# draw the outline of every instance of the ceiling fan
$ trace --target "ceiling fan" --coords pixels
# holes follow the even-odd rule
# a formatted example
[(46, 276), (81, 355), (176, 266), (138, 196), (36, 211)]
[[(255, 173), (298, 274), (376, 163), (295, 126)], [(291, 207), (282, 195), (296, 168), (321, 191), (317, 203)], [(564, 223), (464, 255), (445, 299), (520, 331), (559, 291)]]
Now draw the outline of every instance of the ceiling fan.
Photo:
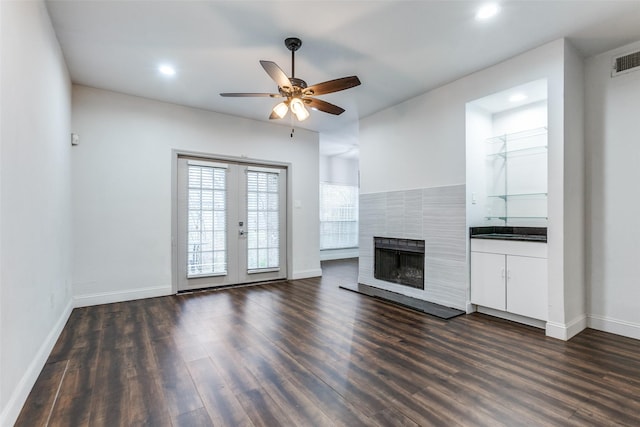
[(343, 113), (344, 109), (338, 106), (314, 97), (347, 89), (360, 85), (361, 83), (357, 76), (351, 76), (323, 82), (310, 86), (303, 80), (295, 77), (295, 52), (302, 46), (302, 42), (299, 38), (291, 37), (284, 40), (285, 45), (291, 52), (291, 77), (287, 77), (285, 73), (275, 62), (260, 60), (260, 63), (269, 76), (278, 84), (278, 93), (220, 93), (224, 97), (261, 97), (286, 98), (273, 108), (269, 119), (279, 119), (284, 118), (289, 110), (295, 115), (298, 120), (302, 121), (309, 117), (309, 112), (305, 107), (336, 115)]

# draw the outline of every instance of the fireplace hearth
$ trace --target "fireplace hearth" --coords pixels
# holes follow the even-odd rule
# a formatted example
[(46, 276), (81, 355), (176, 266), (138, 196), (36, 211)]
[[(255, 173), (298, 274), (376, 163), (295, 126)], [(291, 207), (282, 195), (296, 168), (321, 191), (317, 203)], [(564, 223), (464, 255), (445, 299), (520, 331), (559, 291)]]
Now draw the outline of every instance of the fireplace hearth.
[(395, 283), (419, 289), (424, 289), (424, 266), (425, 244), (424, 240), (401, 239), (381, 237), (374, 237), (374, 277), (377, 279)]

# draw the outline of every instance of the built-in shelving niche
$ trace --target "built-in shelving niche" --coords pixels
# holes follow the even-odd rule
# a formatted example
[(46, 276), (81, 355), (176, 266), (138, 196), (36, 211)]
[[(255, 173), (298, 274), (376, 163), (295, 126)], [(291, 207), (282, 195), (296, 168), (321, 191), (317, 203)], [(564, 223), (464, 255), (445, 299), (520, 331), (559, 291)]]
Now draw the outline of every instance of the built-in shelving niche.
[(546, 78), (523, 84), (473, 100), (466, 105), (466, 158), (467, 218), (468, 226), (547, 226), (548, 160), (547, 136), (548, 116), (548, 90)]

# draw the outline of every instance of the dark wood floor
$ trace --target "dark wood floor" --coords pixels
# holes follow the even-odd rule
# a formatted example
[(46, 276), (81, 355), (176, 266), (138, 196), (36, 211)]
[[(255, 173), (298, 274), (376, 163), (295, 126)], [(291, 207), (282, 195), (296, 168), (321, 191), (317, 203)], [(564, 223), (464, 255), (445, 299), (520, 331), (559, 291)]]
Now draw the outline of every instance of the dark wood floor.
[(356, 280), (356, 263), (339, 261), (323, 264), (323, 278), (158, 298), (77, 309), (73, 313), (29, 397), (16, 425), (21, 426), (220, 426), (416, 426), (623, 425), (640, 426), (640, 341), (588, 329), (567, 343), (545, 337), (541, 330), (475, 314), (444, 321), (337, 288), (340, 282)]

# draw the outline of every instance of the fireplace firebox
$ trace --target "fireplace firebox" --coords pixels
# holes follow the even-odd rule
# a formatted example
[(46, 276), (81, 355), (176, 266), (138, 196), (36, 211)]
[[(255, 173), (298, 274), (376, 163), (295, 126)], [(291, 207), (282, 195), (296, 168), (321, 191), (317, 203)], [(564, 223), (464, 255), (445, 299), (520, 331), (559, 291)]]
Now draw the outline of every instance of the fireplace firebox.
[(378, 237), (374, 237), (374, 277), (377, 279), (400, 284), (419, 289), (424, 289), (424, 267), (425, 245), (424, 240), (399, 239), (395, 238)]

